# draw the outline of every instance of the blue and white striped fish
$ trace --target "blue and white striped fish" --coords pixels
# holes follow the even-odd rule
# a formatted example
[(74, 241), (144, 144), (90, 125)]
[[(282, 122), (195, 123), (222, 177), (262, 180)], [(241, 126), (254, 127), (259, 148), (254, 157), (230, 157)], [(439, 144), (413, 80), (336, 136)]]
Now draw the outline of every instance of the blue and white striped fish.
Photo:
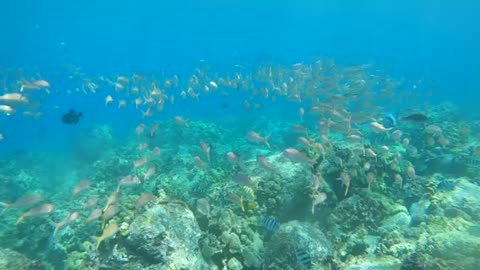
[(268, 230), (272, 231), (276, 231), (280, 228), (280, 224), (275, 218), (271, 217), (261, 218), (260, 221), (261, 225)]
[(309, 270), (312, 265), (311, 258), (309, 254), (303, 249), (301, 248), (295, 247), (295, 255), (297, 262)]

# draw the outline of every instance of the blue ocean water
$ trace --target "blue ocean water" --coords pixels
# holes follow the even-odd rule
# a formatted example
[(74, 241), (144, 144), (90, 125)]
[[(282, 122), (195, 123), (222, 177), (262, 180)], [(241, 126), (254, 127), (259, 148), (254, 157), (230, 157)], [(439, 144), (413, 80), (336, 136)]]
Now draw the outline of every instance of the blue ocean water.
[[(285, 148), (298, 147), (297, 134), (289, 134), (286, 126), (299, 120), (299, 109), (307, 109), (304, 123), (309, 129), (307, 140), (328, 145), (321, 137), (321, 119), (309, 111), (318, 101), (302, 88), (302, 102), (294, 102), (291, 95), (279, 95), (277, 100), (265, 99), (256, 91), (264, 87), (274, 89), (274, 83), (265, 79), (217, 94), (200, 93), (199, 101), (189, 97), (183, 101), (178, 91), (188, 89), (192, 74), (208, 73), (207, 77), (217, 81), (238, 72), (246, 82), (263, 66), (278, 68), (275, 72), (294, 70), (297, 63), (306, 73), (319, 59), (324, 63), (333, 62), (339, 67), (370, 65), (371, 79), (380, 74), (402, 83), (402, 89), (418, 89), (422, 99), (415, 102), (395, 90), (391, 100), (386, 99), (381, 112), (372, 106), (377, 121), (382, 112), (408, 115), (409, 109), (424, 111), (446, 133), (425, 131), (428, 124), (410, 123), (399, 127), (411, 141), (392, 141), (393, 126), (387, 136), (379, 135), (360, 125), (347, 128), (364, 133), (362, 162), (383, 181), (372, 189), (383, 196), (391, 196), (408, 212), (411, 205), (418, 206), (419, 218), (411, 226), (418, 232), (418, 225), (436, 215), (453, 219), (461, 209), (472, 226), (478, 226), (478, 207), (472, 206), (469, 191), (477, 190), (479, 182), (475, 175), (479, 165), (465, 165), (463, 161), (478, 162), (479, 110), (478, 79), (480, 75), (480, 1), (404, 1), (397, 3), (375, 0), (357, 1), (349, 0), (261, 1), (241, 0), (173, 1), (43, 1), (21, 0), (0, 2), (0, 77), (8, 82), (11, 77), (45, 79), (51, 84), (50, 90), (29, 93), (30, 106), (44, 115), (37, 120), (18, 113), (10, 115), (0, 114), (0, 156), (3, 160), (0, 175), (4, 186), (30, 173), (42, 183), (40, 187), (53, 190), (52, 200), (62, 212), (71, 205), (61, 200), (81, 178), (90, 177), (98, 196), (105, 200), (128, 168), (140, 176), (147, 172), (129, 166), (140, 157), (133, 149), (146, 138), (135, 136), (135, 130), (141, 122), (149, 128), (154, 123), (161, 123), (156, 142), (162, 150), (161, 161), (156, 160), (158, 185), (140, 190), (161, 194), (159, 186), (176, 199), (208, 197), (213, 210), (220, 207), (212, 183), (245, 169), (249, 175), (263, 179), (265, 173), (255, 169), (255, 157), (260, 154), (270, 157), (273, 169), (267, 169), (284, 182), (291, 176), (297, 183), (321, 171), (331, 187), (322, 189), (326, 207), (314, 213), (315, 206), (298, 199), (298, 193), (287, 197), (287, 205), (273, 205), (265, 190), (275, 190), (276, 185), (256, 187), (252, 192), (259, 193), (258, 198), (242, 201), (238, 215), (279, 216), (280, 227), (292, 220), (327, 226), (317, 215), (332, 214), (331, 220), (341, 221), (334, 210), (348, 208), (344, 202), (353, 197), (361, 208), (372, 201), (362, 199), (367, 187), (367, 170), (353, 168), (346, 177), (342, 176), (354, 156), (345, 155), (345, 137), (327, 134), (338, 146), (327, 164), (317, 164), (317, 150), (301, 149), (306, 156), (295, 157), (308, 165), (301, 173), (290, 168)], [(150, 117), (142, 116), (149, 107), (142, 105), (139, 110), (133, 105), (134, 95), (127, 91), (116, 93), (111, 85), (93, 94), (75, 93), (82, 83), (89, 80), (99, 84), (125, 75), (133, 83), (134, 74), (145, 76), (145, 80), (163, 90), (165, 78), (180, 77), (180, 87), (165, 90), (168, 96), (175, 96), (175, 105), (167, 99), (164, 109)], [(384, 250), (389, 234), (381, 230), (375, 237), (378, 247), (364, 253), (396, 257), (408, 268), (407, 259), (411, 257), (419, 264), (417, 256), (424, 251), (419, 247), (399, 255)], [(198, 143), (199, 139), (208, 141), (217, 170), (203, 169), (202, 173), (192, 173), (200, 165), (192, 159), (199, 156), (206, 162)], [(170, 181), (185, 174), (192, 183), (203, 177), (210, 186), (174, 190)], [(324, 101), (337, 113), (348, 115), (353, 108), (332, 93), (332, 100)], [(77, 125), (65, 125), (60, 118), (71, 108), (84, 114)], [(195, 127), (184, 133), (172, 128), (175, 116), (182, 116)], [(117, 154), (111, 160), (117, 170), (105, 176), (110, 159), (81, 151), (107, 152), (113, 149)], [(112, 145), (107, 141), (94, 141), (98, 127), (111, 127)], [(23, 185), (24, 191), (0, 191), (0, 202), (20, 198), (29, 187)], [(31, 259), (42, 258), (51, 263), (56, 255), (45, 255), (37, 248), (24, 253)], [(342, 254), (364, 254), (361, 244), (349, 242)], [(250, 130), (258, 131), (263, 137), (260, 142), (246, 143), (245, 133)], [(5, 85), (0, 94), (16, 92), (25, 81), (19, 81), (13, 87)], [(241, 162), (227, 160), (224, 153), (236, 150)], [(335, 259), (354, 267), (356, 262), (336, 253)], [(262, 235), (266, 249), (279, 235)], [(444, 103), (454, 104), (458, 109), (447, 112), (437, 106)], [(197, 218), (201, 228), (207, 227), (211, 216)], [(103, 231), (81, 228), (82, 233), (99, 236)], [(379, 100), (380, 84), (371, 86), (377, 93), (367, 100)], [(377, 151), (378, 156), (366, 158), (365, 148)], [(129, 101), (125, 108), (117, 108), (120, 98)], [(105, 105), (105, 96), (114, 95), (114, 103)], [(0, 247), (22, 250), (10, 242)], [(443, 152), (454, 157), (442, 164)], [(366, 231), (378, 225), (366, 220)], [(28, 236), (26, 229), (18, 232), (19, 238)], [(305, 253), (309, 263), (319, 259)], [(212, 134), (226, 126), (225, 134)], [(344, 229), (328, 223), (335, 232)], [(118, 241), (122, 247), (127, 239), (126, 235)], [(281, 187), (287, 190), (296, 188), (289, 184)], [(248, 269), (261, 269), (244, 262)], [(76, 68), (82, 76), (72, 77)], [(90, 139), (99, 144), (89, 148)], [(219, 267), (221, 259), (214, 257), (215, 264)], [(421, 180), (416, 180), (413, 164)], [(43, 168), (42, 175), (36, 175), (39, 167)], [(63, 218), (57, 211), (55, 221)], [(244, 110), (247, 99), (251, 108)], [(147, 99), (146, 91), (139, 97)], [(30, 153), (40, 154), (28, 159)], [(308, 250), (305, 246), (292, 249)], [(305, 217), (305, 210), (313, 216)]]
[[(93, 74), (103, 72), (114, 73), (131, 72), (144, 73), (189, 74), (201, 58), (220, 70), (227, 69), (237, 62), (250, 68), (263, 61), (272, 61), (282, 64), (310, 61), (319, 57), (328, 57), (343, 65), (372, 63), (395, 76), (413, 81), (423, 79), (436, 93), (432, 99), (455, 101), (467, 106), (466, 114), (475, 108), (477, 97), (475, 91), (479, 72), (476, 66), (479, 61), (480, 29), (477, 14), (480, 5), (475, 1), (458, 1), (453, 4), (449, 1), (404, 1), (400, 4), (369, 0), (365, 1), (245, 1), (183, 1), (176, 3), (166, 3), (155, 1), (88, 1), (76, 2), (54, 1), (18, 1), (1, 3), (0, 22), (2, 31), (0, 46), (0, 58), (4, 67), (38, 67), (43, 75), (52, 78), (61, 77), (61, 69), (67, 64), (74, 64)], [(54, 134), (42, 135), (46, 131), (34, 123), (1, 120), (3, 125), (20, 125), (19, 131), (10, 134), (19, 139), (15, 144), (33, 147), (29, 142), (32, 134), (57, 139)], [(88, 105), (92, 100), (84, 102), (66, 98), (59, 102), (96, 114)], [(50, 131), (60, 134), (66, 132), (53, 118), (45, 118)], [(109, 121), (115, 121), (115, 116), (102, 111), (97, 113)], [(59, 88), (64, 87), (60, 82), (56, 82)]]

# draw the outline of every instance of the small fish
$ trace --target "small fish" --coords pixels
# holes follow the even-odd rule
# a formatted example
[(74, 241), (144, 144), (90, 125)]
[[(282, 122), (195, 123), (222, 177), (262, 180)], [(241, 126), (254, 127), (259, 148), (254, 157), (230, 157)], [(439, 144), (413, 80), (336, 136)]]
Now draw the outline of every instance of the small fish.
[(404, 121), (415, 122), (422, 123), (420, 122), (425, 122), (429, 120), (429, 117), (421, 113), (414, 113), (400, 118), (400, 120)]
[(51, 87), (50, 86), (50, 84), (48, 81), (44, 80), (38, 80), (36, 81), (23, 83), (20, 89), (20, 92), (24, 92), (26, 90), (38, 90)]
[(202, 170), (207, 171), (207, 168), (205, 164), (202, 159), (198, 156), (195, 156), (194, 158), (194, 162), (195, 166)]
[(189, 127), (189, 120), (187, 120), (180, 116), (175, 116), (174, 120), (176, 124), (180, 126)]
[(114, 100), (112, 96), (110, 95), (108, 95), (105, 99), (105, 105), (107, 105), (113, 102)]
[(8, 203), (0, 202), (0, 206), (4, 207), (3, 211), (0, 214), (1, 215), (2, 215), (8, 210), (12, 208), (26, 208), (31, 207), (43, 201), (44, 199), (42, 196), (38, 195), (28, 195), (17, 200), (13, 203), (9, 204)]
[(256, 160), (259, 165), (268, 171), (272, 173), (275, 173), (276, 171), (272, 166), (265, 156), (261, 155), (257, 155), (257, 156)]
[(381, 124), (377, 122), (372, 122), (371, 124), (370, 122), (370, 127), (372, 130), (373, 131), (377, 133), (384, 133), (389, 131), (394, 127), (386, 128)]
[(106, 228), (105, 228), (101, 236), (95, 238), (97, 242), (96, 249), (97, 251), (99, 248), (101, 243), (106, 239), (112, 237), (117, 233), (118, 229), (119, 229), (117, 224), (116, 223), (112, 223)]
[(153, 194), (147, 192), (142, 194), (141, 194), (139, 198), (137, 200), (135, 206), (135, 211), (137, 211), (149, 202), (156, 198), (155, 197)]
[(226, 154), (226, 155), (229, 162), (233, 164), (240, 164), (240, 158), (233, 152), (231, 151)]
[(11, 103), (27, 103), (29, 102), (27, 98), (18, 93), (7, 93), (5, 94), (0, 96), (0, 101), (1, 101), (8, 104)]
[(46, 215), (54, 211), (55, 209), (55, 205), (51, 204), (44, 204), (37, 207), (31, 209), (20, 216), (16, 223), (17, 224), (21, 223), (25, 218), (29, 217), (42, 215)]
[(118, 191), (114, 192), (108, 197), (107, 203), (104, 209), (103, 210), (103, 211), (107, 211), (105, 210), (111, 205), (117, 202), (120, 196), (120, 192)]
[(150, 155), (150, 159), (151, 159), (160, 155), (160, 151), (161, 151), (159, 147), (157, 146), (156, 145), (152, 151), (151, 151)]
[(145, 157), (139, 159), (135, 161), (134, 162), (134, 169), (136, 169), (145, 165), (148, 161), (149, 160)]
[(147, 147), (148, 149), (149, 144), (145, 142), (144, 143), (140, 143), (137, 148), (138, 151), (142, 151), (146, 149)]
[(442, 130), (439, 126), (435, 125), (427, 125), (429, 126), (425, 127), (425, 132), (432, 135), (437, 136), (442, 134)]
[(141, 183), (140, 179), (136, 176), (133, 176), (129, 175), (121, 178), (117, 187), (117, 191), (119, 191), (121, 187), (129, 186), (133, 186), (141, 184)]
[(197, 211), (203, 215), (208, 217), (210, 213), (210, 205), (207, 200), (208, 199), (202, 198), (201, 198), (197, 200)]
[(94, 210), (93, 210), (91, 214), (90, 214), (86, 220), (87, 223), (97, 219), (101, 217), (103, 213), (102, 209), (98, 208)]
[(276, 231), (280, 229), (280, 224), (275, 218), (271, 217), (266, 217), (268, 218), (261, 218), (260, 221), (261, 225), (268, 230), (272, 231)]
[(92, 197), (88, 199), (82, 206), (83, 210), (85, 210), (89, 208), (91, 208), (97, 205), (97, 204), (99, 200), (99, 198), (97, 197)]
[(14, 108), (8, 105), (0, 105), (0, 113), (3, 113), (7, 115), (8, 116), (9, 116), (15, 113), (17, 111)]
[(111, 205), (104, 211), (103, 216), (102, 228), (104, 228), (105, 224), (112, 218), (120, 211), (120, 208), (116, 205)]
[(242, 212), (245, 212), (244, 201), (243, 197), (239, 196), (238, 195), (233, 193), (229, 193), (226, 197), (227, 200), (234, 203), (238, 203), (242, 210)]
[(148, 170), (144, 173), (143, 172), (144, 180), (147, 180), (154, 175), (156, 171), (156, 167), (153, 165), (151, 166), (150, 166)]
[(254, 185), (254, 181), (247, 175), (240, 173), (236, 173), (232, 178), (234, 182), (242, 186), (250, 186)]
[(60, 222), (55, 224), (55, 229), (53, 233), (53, 236), (55, 236), (59, 230), (60, 230), (64, 227), (76, 221), (79, 217), (79, 212), (77, 211), (72, 211), (74, 212), (70, 212), (64, 220)]
[(310, 165), (311, 166), (316, 162), (305, 155), (299, 151), (295, 149), (291, 148), (288, 148), (284, 150), (283, 153), (289, 160), (295, 163), (305, 163)]
[(268, 141), (269, 137), (263, 137), (261, 136), (257, 133), (253, 131), (249, 131), (246, 136), (248, 141), (254, 144), (264, 144), (270, 149), (271, 149), (270, 145)]
[(80, 193), (86, 190), (91, 187), (91, 182), (89, 180), (85, 179), (83, 180), (81, 180), (75, 187), (72, 192), (72, 197), (74, 197)]
[(455, 181), (449, 180), (443, 180), (445, 181), (441, 181), (437, 186), (437, 189), (443, 191), (451, 191), (455, 189), (456, 183)]
[(205, 142), (204, 141), (200, 141), (200, 145), (202, 150), (205, 154), (207, 158), (207, 162), (210, 162), (210, 149), (211, 149), (209, 145)]
[(243, 195), (245, 195), (246, 198), (250, 200), (254, 200), (255, 198), (255, 194), (252, 188), (248, 186), (241, 186)]
[(407, 174), (411, 179), (416, 180), (417, 176), (416, 175), (415, 169), (411, 166), (408, 166), (406, 170), (407, 170)]
[(304, 267), (308, 269), (312, 266), (311, 258), (309, 254), (303, 249), (296, 247), (294, 251), (295, 251), (295, 257), (298, 263)]
[(312, 207), (312, 216), (314, 213), (315, 206), (323, 202), (327, 199), (327, 195), (323, 192), (317, 192), (314, 196), (313, 194)]
[(337, 179), (340, 180), (341, 180), (343, 185), (347, 186), (346, 187), (345, 193), (344, 196), (347, 196), (349, 190), (350, 184), (350, 175), (346, 172), (345, 171), (340, 174), (340, 178)]
[(159, 124), (156, 123), (152, 124), (152, 125), (150, 129), (149, 136), (148, 134), (149, 138), (154, 138), (156, 135), (157, 131), (159, 127)]
[(136, 127), (135, 131), (137, 135), (138, 136), (139, 136), (143, 133), (145, 129), (145, 125), (144, 124), (140, 124)]

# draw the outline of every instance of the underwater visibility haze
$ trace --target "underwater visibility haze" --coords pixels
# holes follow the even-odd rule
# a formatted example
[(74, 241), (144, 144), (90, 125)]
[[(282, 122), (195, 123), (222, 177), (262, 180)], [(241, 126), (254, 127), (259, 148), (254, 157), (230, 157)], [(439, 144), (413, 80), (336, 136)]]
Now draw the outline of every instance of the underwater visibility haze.
[(0, 3), (0, 269), (189, 269), (407, 269), (480, 269), (480, 119), (478, 86), (480, 54), (480, 4), (474, 1), (406, 1), (396, 4), (380, 1), (213, 1), (39, 1), (23, 0)]

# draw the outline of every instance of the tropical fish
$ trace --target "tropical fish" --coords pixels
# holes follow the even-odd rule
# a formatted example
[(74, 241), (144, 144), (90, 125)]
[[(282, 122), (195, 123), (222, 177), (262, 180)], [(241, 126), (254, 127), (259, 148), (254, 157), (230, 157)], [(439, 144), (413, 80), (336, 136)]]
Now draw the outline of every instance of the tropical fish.
[(211, 149), (209, 145), (205, 142), (204, 141), (200, 141), (200, 145), (202, 150), (205, 154), (207, 158), (207, 161), (210, 162), (210, 149)]
[(271, 149), (270, 145), (268, 141), (268, 135), (267, 137), (263, 137), (261, 136), (257, 133), (253, 131), (249, 131), (246, 136), (248, 141), (254, 144), (262, 144), (262, 143), (266, 145), (269, 149)]
[(311, 258), (309, 254), (303, 249), (301, 248), (295, 247), (294, 252), (295, 252), (295, 256), (297, 263), (308, 269), (312, 266)]
[(108, 197), (108, 198), (105, 208), (104, 207), (103, 211), (107, 211), (105, 210), (111, 205), (115, 203), (116, 203), (120, 196), (120, 192), (118, 191), (114, 192)]
[(41, 205), (31, 209), (28, 211), (22, 214), (17, 221), (16, 224), (18, 224), (24, 220), (25, 218), (29, 217), (42, 215), (46, 215), (54, 211), (55, 209), (55, 205), (51, 204), (44, 204), (42, 205)]
[(112, 218), (120, 211), (120, 209), (117, 205), (111, 204), (113, 205), (109, 205), (107, 209), (103, 212), (103, 217), (102, 228), (104, 228), (105, 224)]
[(0, 113), (3, 113), (7, 115), (8, 116), (9, 116), (15, 113), (16, 111), (15, 109), (8, 105), (0, 105)]
[(95, 237), (96, 241), (97, 241), (96, 250), (98, 250), (101, 244), (104, 240), (114, 236), (117, 232), (119, 228), (118, 227), (116, 223), (112, 223), (104, 229), (102, 235), (98, 237)]
[(139, 136), (143, 133), (145, 129), (145, 125), (144, 124), (140, 124), (136, 127), (135, 131), (137, 135), (138, 136)]
[(194, 158), (194, 162), (195, 166), (196, 166), (200, 169), (205, 171), (206, 173), (207, 169), (207, 168), (204, 162), (203, 161), (199, 156), (195, 156)]
[(79, 212), (77, 211), (73, 211), (68, 214), (63, 221), (60, 222), (55, 224), (55, 229), (53, 233), (53, 236), (55, 236), (59, 230), (60, 230), (67, 225), (76, 221), (79, 217)]
[(350, 175), (345, 171), (344, 171), (340, 174), (340, 178), (337, 179), (340, 180), (341, 180), (344, 186), (345, 185), (346, 187), (344, 196), (347, 196), (349, 190), (350, 184)]
[(384, 133), (389, 131), (394, 128), (393, 127), (387, 128), (385, 127), (381, 124), (377, 122), (372, 122), (371, 124), (370, 122), (370, 127), (372, 130), (373, 131), (377, 133)]
[(137, 211), (149, 202), (156, 198), (155, 197), (153, 194), (147, 192), (142, 194), (141, 194), (139, 198), (137, 200), (135, 206), (135, 211)]
[(82, 207), (84, 210), (92, 207), (96, 206), (99, 200), (99, 198), (97, 197), (92, 197), (88, 199), (82, 206)]
[(187, 120), (180, 116), (175, 116), (174, 120), (176, 124), (180, 126), (189, 127), (189, 120)]
[(208, 199), (202, 198), (201, 198), (197, 200), (197, 211), (203, 215), (208, 217), (210, 213), (210, 205), (207, 200)]
[(74, 188), (72, 192), (72, 196), (74, 197), (80, 193), (90, 188), (91, 182), (89, 180), (85, 179), (83, 180), (81, 180)]
[(134, 162), (134, 168), (136, 169), (145, 165), (148, 161), (149, 160), (145, 157), (143, 157), (135, 161)]
[(26, 90), (39, 90), (44, 88), (48, 88), (50, 87), (50, 83), (48, 81), (44, 80), (38, 80), (36, 81), (23, 83), (20, 89), (20, 92), (22, 92)]
[(456, 183), (455, 181), (449, 180), (444, 180), (437, 184), (437, 189), (443, 191), (451, 191), (455, 189)]
[(113, 102), (114, 100), (112, 96), (110, 95), (108, 95), (105, 99), (105, 105), (107, 105)]
[(29, 102), (27, 98), (24, 96), (18, 93), (7, 93), (5, 94), (0, 96), (0, 101), (1, 101), (8, 104), (11, 103), (27, 103)]
[(250, 186), (254, 185), (254, 182), (248, 175), (240, 173), (236, 173), (232, 178), (234, 182), (242, 186)]
[(261, 225), (268, 230), (272, 231), (276, 231), (280, 229), (280, 224), (275, 218), (271, 217), (263, 217), (265, 218), (261, 218), (260, 221)]
[(128, 186), (133, 186), (141, 184), (141, 183), (140, 179), (136, 176), (129, 175), (121, 178), (117, 187), (117, 191), (119, 191), (121, 187)]
[(234, 203), (238, 203), (242, 210), (242, 212), (245, 212), (244, 201), (243, 197), (242, 197), (238, 195), (233, 193), (228, 193), (226, 197), (227, 200)]
[(400, 120), (404, 121), (415, 122), (425, 122), (429, 120), (428, 116), (425, 115), (421, 113), (414, 113), (400, 118)]
[(289, 160), (295, 163), (305, 163), (310, 165), (311, 166), (316, 162), (305, 155), (299, 151), (295, 149), (291, 148), (288, 148), (284, 150), (283, 153)]
[(268, 171), (272, 173), (275, 173), (276, 171), (272, 166), (265, 156), (261, 155), (257, 155), (257, 156), (256, 160), (259, 165)]
[(144, 180), (147, 180), (154, 175), (156, 171), (156, 167), (153, 165), (151, 166), (150, 166), (148, 170), (144, 173), (143, 172)]
[(327, 199), (327, 195), (323, 192), (318, 192), (313, 195), (312, 206), (312, 214), (314, 214), (314, 212), (315, 206), (323, 202)]
[(161, 151), (159, 147), (157, 146), (155, 146), (153, 150), (150, 153), (150, 159), (151, 159), (160, 155), (160, 151)]
[(0, 202), (0, 205), (4, 208), (0, 215), (3, 215), (8, 209), (15, 208), (26, 208), (31, 207), (43, 201), (44, 199), (42, 196), (38, 195), (29, 195), (19, 199), (13, 203), (9, 204), (8, 203)]
[(87, 223), (97, 219), (101, 217), (103, 213), (102, 209), (98, 208), (94, 210), (93, 210), (91, 214), (90, 214), (86, 220)]

